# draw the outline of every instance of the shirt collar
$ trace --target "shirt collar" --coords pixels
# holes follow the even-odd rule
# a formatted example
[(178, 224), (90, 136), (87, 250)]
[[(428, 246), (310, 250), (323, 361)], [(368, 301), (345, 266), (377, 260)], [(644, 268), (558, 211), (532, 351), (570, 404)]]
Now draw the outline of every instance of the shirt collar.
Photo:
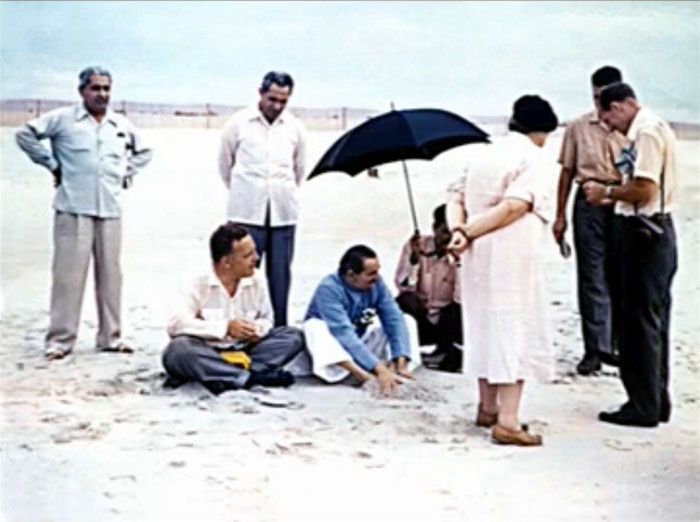
[[(216, 287), (220, 287), (224, 292), (227, 292), (221, 281), (213, 270), (208, 274), (207, 281), (208, 286), (212, 288)], [(239, 282), (238, 289), (246, 288), (253, 285), (256, 274), (250, 277), (242, 278)]]
[(254, 104), (248, 107), (248, 113), (247, 118), (249, 121), (260, 120), (263, 124), (271, 126), (273, 125), (285, 123), (286, 119), (287, 109), (285, 108), (278, 116), (273, 123), (269, 123), (260, 110), (257, 104)]
[(633, 141), (637, 134), (638, 130), (642, 123), (647, 117), (649, 112), (646, 108), (642, 107), (638, 111), (630, 125), (626, 135), (629, 140)]
[[(76, 108), (75, 116), (75, 120), (79, 121), (87, 117), (91, 117), (91, 116), (83, 104), (79, 104)], [(105, 114), (104, 121), (109, 121), (112, 125), (116, 126), (117, 124), (115, 113), (108, 107)]]

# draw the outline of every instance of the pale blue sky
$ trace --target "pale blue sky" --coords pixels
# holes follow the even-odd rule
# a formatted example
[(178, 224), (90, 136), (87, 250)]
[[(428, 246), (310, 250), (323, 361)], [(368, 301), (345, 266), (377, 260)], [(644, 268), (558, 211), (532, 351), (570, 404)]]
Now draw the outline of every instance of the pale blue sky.
[(261, 77), (269, 68), (289, 71), (298, 83), (291, 104), (312, 107), (350, 106), (383, 109), (393, 100), (399, 108), (428, 106), (448, 108), (466, 115), (498, 115), (508, 113), (513, 100), (524, 93), (538, 93), (550, 100), (561, 117), (570, 117), (590, 108), (589, 77), (594, 68), (610, 63), (620, 67), (642, 101), (670, 119), (700, 121), (700, 2), (258, 2), (1, 2), (0, 7), (2, 22), (0, 95), (4, 98), (46, 98), (75, 99), (76, 73), (87, 64), (101, 64), (112, 71), (115, 81), (113, 99), (160, 102), (241, 104), (253, 100)]

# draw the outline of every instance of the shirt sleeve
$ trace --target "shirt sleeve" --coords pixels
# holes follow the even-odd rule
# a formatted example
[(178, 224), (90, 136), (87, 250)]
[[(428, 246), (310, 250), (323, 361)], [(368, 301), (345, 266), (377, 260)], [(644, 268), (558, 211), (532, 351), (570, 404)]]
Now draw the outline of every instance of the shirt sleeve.
[(258, 335), (262, 337), (266, 336), (270, 331), (274, 324), (273, 317), (274, 317), (268, 290), (267, 286), (261, 279), (257, 279), (257, 296), (256, 317), (253, 322), (255, 323)]
[(504, 194), (504, 198), (510, 198), (519, 199), (534, 205), (536, 192), (538, 184), (536, 168), (530, 158), (524, 158), (515, 175), (509, 182)]
[(576, 171), (577, 149), (576, 142), (574, 134), (575, 134), (575, 123), (570, 123), (566, 128), (562, 141), (558, 162), (565, 168), (571, 172)]
[(348, 314), (343, 305), (342, 299), (337, 290), (329, 286), (322, 285), (318, 289), (314, 298), (317, 303), (320, 317), (326, 324), (330, 332), (350, 355), (354, 361), (367, 371), (373, 371), (378, 363), (378, 359), (367, 347), (357, 334), (355, 327), (350, 321)]
[(411, 264), (410, 259), (411, 254), (410, 241), (403, 246), (397, 266), (394, 283), (400, 292), (416, 290), (415, 289), (418, 278), (419, 264)]
[(298, 137), (298, 141), (294, 153), (293, 161), (295, 178), (297, 186), (301, 185), (305, 178), (306, 172), (306, 144), (307, 140), (305, 127), (300, 122)]
[(168, 323), (167, 332), (170, 337), (174, 337), (178, 335), (189, 335), (209, 340), (224, 340), (227, 335), (228, 327), (228, 322), (225, 318), (217, 319), (205, 319), (202, 315), (202, 306), (205, 296), (197, 280), (196, 281), (182, 287), (173, 301), (173, 308)]
[(660, 175), (663, 168), (663, 145), (660, 139), (652, 133), (641, 133), (636, 140), (635, 145), (637, 152), (637, 158), (635, 162), (634, 176), (652, 180), (659, 186), (660, 184)]
[(130, 149), (131, 152), (128, 159), (127, 168), (127, 176), (134, 176), (152, 160), (153, 154), (152, 149), (145, 146), (141, 133), (130, 121), (128, 124), (128, 130)]
[(15, 133), (16, 141), (18, 145), (29, 157), (33, 162), (43, 166), (52, 172), (58, 168), (59, 164), (49, 149), (40, 142), (44, 139), (50, 139), (54, 137), (58, 134), (60, 122), (60, 116), (52, 112), (50, 112), (28, 122)]
[(227, 188), (230, 188), (231, 174), (231, 170), (235, 164), (235, 157), (236, 151), (238, 130), (235, 121), (229, 121), (225, 126), (222, 132), (218, 163), (220, 176)]
[(390, 344), (392, 359), (403, 356), (410, 360), (410, 349), (408, 333), (403, 315), (392, 295), (382, 279), (376, 282), (378, 293), (378, 301), (377, 308), (379, 317)]

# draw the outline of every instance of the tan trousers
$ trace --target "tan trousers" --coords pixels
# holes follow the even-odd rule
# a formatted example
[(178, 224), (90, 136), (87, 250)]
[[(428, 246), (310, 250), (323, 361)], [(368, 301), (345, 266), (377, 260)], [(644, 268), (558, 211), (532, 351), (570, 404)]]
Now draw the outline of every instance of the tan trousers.
[(120, 340), (121, 288), (122, 279), (120, 265), (121, 237), (121, 219), (104, 218), (56, 212), (54, 219), (54, 252), (53, 257), (50, 323), (45, 342), (46, 350), (56, 348), (66, 352), (72, 350), (76, 341), (85, 286), (90, 259), (94, 257), (94, 273), (98, 320), (97, 348), (114, 347)]

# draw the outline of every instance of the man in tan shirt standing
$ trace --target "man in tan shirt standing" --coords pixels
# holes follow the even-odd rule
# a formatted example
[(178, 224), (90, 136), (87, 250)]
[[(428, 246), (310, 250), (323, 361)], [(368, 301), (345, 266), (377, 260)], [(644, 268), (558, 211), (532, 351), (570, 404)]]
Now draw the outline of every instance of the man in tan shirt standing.
[(631, 87), (623, 83), (616, 83), (602, 90), (600, 100), (601, 108), (600, 117), (610, 127), (626, 134), (631, 143), (616, 163), (624, 176), (622, 185), (616, 186), (587, 181), (583, 187), (588, 201), (595, 205), (615, 205), (615, 211), (622, 220), (621, 253), (624, 264), (622, 275), (622, 326), (620, 330), (620, 375), (629, 399), (616, 412), (600, 412), (600, 421), (623, 425), (650, 427), (670, 420), (671, 406), (668, 388), (669, 378), (669, 333), (671, 302), (671, 284), (677, 268), (677, 250), (675, 233), (671, 215), (674, 203), (677, 163), (675, 135), (667, 123), (639, 103)]
[(573, 180), (579, 185), (574, 201), (573, 218), (574, 239), (577, 261), (578, 298), (584, 344), (584, 356), (577, 366), (577, 372), (582, 375), (588, 375), (601, 369), (601, 361), (610, 364), (617, 364), (613, 349), (616, 342), (615, 327), (618, 318), (619, 292), (617, 283), (618, 257), (616, 252), (619, 232), (619, 225), (610, 206), (597, 206), (587, 203), (582, 186), (586, 181), (594, 180), (605, 185), (620, 184), (620, 176), (613, 163), (626, 142), (622, 135), (609, 129), (598, 117), (600, 91), (607, 85), (621, 81), (621, 72), (612, 66), (605, 66), (595, 71), (591, 79), (596, 110), (586, 113), (568, 125), (563, 139), (559, 161), (562, 166), (558, 188), (557, 215), (553, 228), (554, 237), (558, 243), (562, 242), (567, 228), (566, 207)]

